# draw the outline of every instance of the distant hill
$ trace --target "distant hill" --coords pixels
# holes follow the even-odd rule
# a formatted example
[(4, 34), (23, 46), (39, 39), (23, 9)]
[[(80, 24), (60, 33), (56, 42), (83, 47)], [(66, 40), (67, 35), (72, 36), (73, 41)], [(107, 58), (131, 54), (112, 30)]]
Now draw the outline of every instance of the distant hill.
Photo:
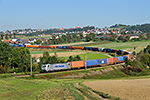
[(128, 25), (118, 24), (116, 24), (112, 26), (110, 26), (110, 29), (113, 30), (126, 31), (141, 31), (145, 33), (150, 32), (150, 24), (146, 23), (147, 24), (135, 25), (131, 25), (133, 26)]

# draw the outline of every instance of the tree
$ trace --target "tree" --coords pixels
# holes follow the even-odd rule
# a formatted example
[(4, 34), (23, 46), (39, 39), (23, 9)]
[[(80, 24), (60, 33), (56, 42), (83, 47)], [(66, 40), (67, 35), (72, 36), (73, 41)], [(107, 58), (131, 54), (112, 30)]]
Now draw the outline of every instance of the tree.
[(12, 34), (9, 34), (9, 38), (12, 38)]
[(82, 33), (79, 34), (81, 40), (82, 39), (84, 38)]
[(128, 42), (130, 38), (131, 37), (127, 36), (125, 38)]
[(36, 42), (36, 44), (41, 44), (42, 42), (41, 38), (40, 40), (39, 38)]
[(91, 38), (90, 34), (87, 34), (85, 38), (86, 42), (88, 42), (92, 40), (92, 36)]
[(26, 72), (30, 70), (30, 52), (28, 48), (20, 47), (19, 49), (18, 47), (18, 52), (20, 52), (21, 58), (21, 68), (24, 69), (22, 70)]
[(150, 40), (150, 32), (148, 32), (147, 35), (147, 39)]
[(8, 39), (8, 34), (5, 34), (5, 39)]
[(13, 34), (14, 38), (16, 38), (16, 33)]
[(109, 39), (111, 41), (115, 41), (117, 36), (115, 35), (111, 35)]
[(7, 43), (3, 42), (0, 41), (0, 65), (7, 67), (7, 65), (6, 65), (8, 61), (9, 61), (11, 48), (10, 47)]
[(123, 41), (124, 39), (124, 38), (121, 34), (118, 39), (119, 40)]
[(142, 35), (140, 34), (138, 35), (140, 40), (145, 40), (145, 37)]
[(69, 62), (73, 61), (73, 57), (71, 56), (68, 57), (70, 58), (66, 61), (71, 61)]
[(94, 40), (96, 35), (94, 34), (96, 33), (90, 33), (90, 35), (92, 38), (92, 40)]
[(1, 34), (1, 38), (3, 41), (4, 34)]

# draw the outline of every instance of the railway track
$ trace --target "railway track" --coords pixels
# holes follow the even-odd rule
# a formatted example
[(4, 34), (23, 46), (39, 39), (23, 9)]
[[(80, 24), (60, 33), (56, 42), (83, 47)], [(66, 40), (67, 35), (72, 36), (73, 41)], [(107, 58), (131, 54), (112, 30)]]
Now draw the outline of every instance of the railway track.
[[(51, 74), (58, 73), (67, 72), (78, 71), (82, 71), (86, 69), (81, 68), (83, 69), (78, 70), (80, 69), (75, 69), (69, 70), (65, 71), (67, 70), (57, 71), (55, 71), (47, 73), (42, 73), (34, 74), (35, 76), (42, 75)], [(85, 70), (87, 70), (94, 69), (108, 67), (113, 66), (117, 66), (125, 64), (124, 62), (120, 63), (119, 63), (115, 65), (115, 64), (113, 65), (109, 65), (96, 67), (91, 67)], [(17, 75), (14, 77), (29, 77), (31, 75)]]

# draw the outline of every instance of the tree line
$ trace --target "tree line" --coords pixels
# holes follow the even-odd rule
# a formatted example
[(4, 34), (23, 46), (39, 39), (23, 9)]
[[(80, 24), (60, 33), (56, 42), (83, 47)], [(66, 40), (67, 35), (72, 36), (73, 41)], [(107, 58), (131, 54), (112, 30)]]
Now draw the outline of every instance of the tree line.
[(30, 70), (30, 52), (28, 48), (22, 48), (24, 47), (16, 48), (11, 48), (7, 43), (0, 41), (0, 73), (6, 73), (13, 72), (15, 70), (17, 72), (26, 72)]

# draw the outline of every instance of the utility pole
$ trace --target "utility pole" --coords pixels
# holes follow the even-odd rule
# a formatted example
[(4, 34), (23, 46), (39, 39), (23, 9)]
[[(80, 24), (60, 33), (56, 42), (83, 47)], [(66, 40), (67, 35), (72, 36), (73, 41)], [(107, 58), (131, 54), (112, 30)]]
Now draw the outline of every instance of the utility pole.
[(31, 67), (30, 71), (31, 71), (30, 75), (32, 76), (32, 56), (30, 56), (30, 69)]
[(86, 63), (87, 57), (87, 53), (86, 51), (85, 58), (85, 71), (87, 68)]
[(116, 66), (116, 50), (115, 52), (115, 68)]

